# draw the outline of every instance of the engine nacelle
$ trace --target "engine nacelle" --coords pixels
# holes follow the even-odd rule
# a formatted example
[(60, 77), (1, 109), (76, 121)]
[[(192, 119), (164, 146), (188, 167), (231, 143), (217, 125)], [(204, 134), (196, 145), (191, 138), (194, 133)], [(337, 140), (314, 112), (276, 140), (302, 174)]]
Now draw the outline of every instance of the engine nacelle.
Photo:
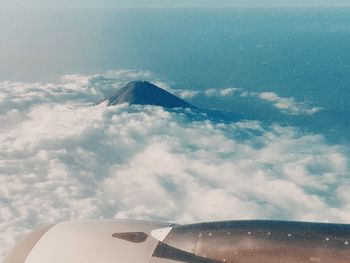
[(92, 221), (69, 221), (37, 230), (26, 236), (7, 256), (4, 263), (119, 263), (172, 263), (176, 262), (197, 263), (238, 263), (308, 263), (312, 262), (345, 263), (350, 263), (350, 225), (278, 221), (230, 221), (182, 225), (155, 222), (124, 220), (94, 220)]

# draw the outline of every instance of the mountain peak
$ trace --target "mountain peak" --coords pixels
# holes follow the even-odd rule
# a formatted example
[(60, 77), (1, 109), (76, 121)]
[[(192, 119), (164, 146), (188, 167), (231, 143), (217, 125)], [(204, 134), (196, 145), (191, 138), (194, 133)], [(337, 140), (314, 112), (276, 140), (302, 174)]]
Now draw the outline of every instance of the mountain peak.
[(147, 81), (131, 81), (123, 87), (117, 91), (114, 95), (107, 99), (108, 105), (113, 105), (125, 103), (141, 105), (150, 105), (161, 106), (167, 108), (195, 108), (195, 107), (165, 90)]

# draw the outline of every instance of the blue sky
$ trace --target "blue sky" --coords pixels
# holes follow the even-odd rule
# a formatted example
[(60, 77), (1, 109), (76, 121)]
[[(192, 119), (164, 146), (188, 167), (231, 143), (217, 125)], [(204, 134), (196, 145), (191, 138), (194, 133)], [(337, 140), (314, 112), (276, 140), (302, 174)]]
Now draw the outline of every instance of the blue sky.
[(292, 0), (294, 1), (288, 0), (218, 0), (214, 1), (210, 0), (179, 0), (175, 1), (171, 0), (98, 0), (29, 0), (0, 0), (1, 6), (4, 7), (95, 7), (108, 6), (106, 7), (115, 6), (126, 6), (130, 7), (145, 6), (173, 7), (180, 6), (233, 6), (286, 6), (317, 6), (321, 7), (328, 6), (350, 6), (349, 0)]

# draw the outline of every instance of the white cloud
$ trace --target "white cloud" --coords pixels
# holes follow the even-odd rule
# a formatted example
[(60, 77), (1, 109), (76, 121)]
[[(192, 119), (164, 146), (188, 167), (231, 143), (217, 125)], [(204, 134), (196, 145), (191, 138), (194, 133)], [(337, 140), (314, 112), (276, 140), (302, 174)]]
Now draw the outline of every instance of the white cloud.
[(252, 97), (270, 103), (274, 107), (279, 110), (283, 113), (289, 115), (312, 115), (322, 110), (322, 107), (316, 107), (310, 106), (310, 104), (306, 102), (298, 102), (294, 97), (287, 98), (281, 97), (277, 94), (273, 92), (261, 92), (261, 93), (249, 91), (243, 89), (237, 88), (229, 88), (217, 89), (212, 88), (201, 91), (202, 90), (188, 90), (184, 89), (180, 90), (175, 90), (167, 89), (184, 99), (190, 99), (195, 97), (199, 95), (203, 95), (209, 97), (232, 97), (233, 99), (237, 98)]
[(220, 91), (220, 95), (223, 96), (231, 96), (236, 93), (240, 91), (238, 88), (224, 88), (226, 89), (221, 89)]
[[(199, 93), (198, 91), (192, 90), (179, 90), (179, 92), (177, 92), (177, 93), (179, 96), (180, 97), (184, 99), (190, 99), (198, 95)], [(176, 91), (175, 93), (176, 95)]]
[(318, 107), (310, 107), (305, 103), (300, 102), (296, 102), (294, 98), (287, 98), (279, 97), (276, 93), (272, 92), (264, 92), (256, 95), (261, 99), (272, 103), (275, 107), (279, 109), (283, 112), (292, 115), (311, 115), (316, 113), (320, 111), (322, 108)]
[(208, 120), (200, 121), (191, 120), (182, 112), (169, 112), (159, 107), (122, 105), (110, 107), (93, 104), (137, 74), (127, 71), (125, 76), (120, 72), (117, 79), (111, 77), (72, 75), (63, 77), (60, 83), (55, 84), (2, 82), (0, 89), (0, 260), (20, 235), (35, 227), (67, 219), (111, 217), (122, 218), (157, 219), (181, 222), (208, 220), (254, 218), (348, 222), (350, 218), (350, 200), (345, 190), (350, 187), (348, 157), (341, 146), (328, 144), (320, 135), (302, 133), (299, 129), (275, 125), (267, 127), (259, 122), (216, 123)]
[(237, 88), (233, 88), (215, 89), (211, 88), (204, 91), (204, 94), (209, 97), (218, 96), (222, 97), (231, 96), (241, 92), (242, 90)]

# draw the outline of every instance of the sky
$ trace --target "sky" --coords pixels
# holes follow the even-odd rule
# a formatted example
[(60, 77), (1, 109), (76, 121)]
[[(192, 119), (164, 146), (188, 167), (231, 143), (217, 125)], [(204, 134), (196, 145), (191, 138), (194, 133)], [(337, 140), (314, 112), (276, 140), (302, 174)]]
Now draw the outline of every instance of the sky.
[(214, 1), (210, 0), (180, 0), (176, 1), (168, 0), (94, 0), (40, 0), (1, 0), (0, 3), (2, 8), (7, 7), (15, 8), (20, 7), (61, 7), (116, 7), (120, 6), (131, 7), (145, 6), (166, 7), (173, 7), (184, 6), (189, 7), (193, 6), (200, 7), (209, 7), (232, 6), (245, 6), (249, 7), (262, 6), (312, 6), (317, 7), (340, 6), (350, 6), (349, 1), (345, 0), (292, 0), (237, 0), (218, 0)]

